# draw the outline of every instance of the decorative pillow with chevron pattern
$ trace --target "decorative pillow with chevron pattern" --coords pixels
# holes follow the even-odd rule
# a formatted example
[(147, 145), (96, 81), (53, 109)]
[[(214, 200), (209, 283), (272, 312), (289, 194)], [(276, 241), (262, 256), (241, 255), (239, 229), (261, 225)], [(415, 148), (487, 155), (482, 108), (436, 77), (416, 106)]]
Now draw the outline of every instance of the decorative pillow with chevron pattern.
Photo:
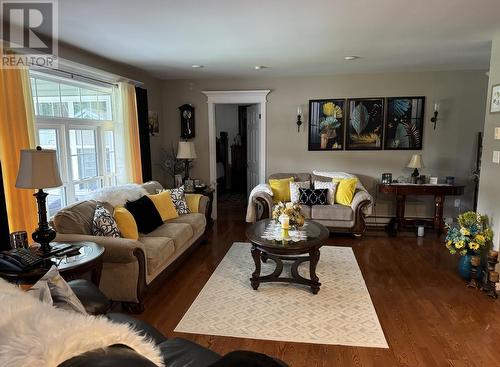
[(95, 210), (94, 215), (92, 228), (92, 232), (94, 236), (114, 237), (121, 237), (121, 234), (119, 230), (115, 220), (111, 213), (103, 206), (99, 203), (98, 203)]
[(327, 200), (328, 193), (328, 189), (309, 189), (299, 188), (300, 195), (299, 200), (300, 204), (309, 205), (307, 206), (318, 205), (328, 205), (328, 198)]

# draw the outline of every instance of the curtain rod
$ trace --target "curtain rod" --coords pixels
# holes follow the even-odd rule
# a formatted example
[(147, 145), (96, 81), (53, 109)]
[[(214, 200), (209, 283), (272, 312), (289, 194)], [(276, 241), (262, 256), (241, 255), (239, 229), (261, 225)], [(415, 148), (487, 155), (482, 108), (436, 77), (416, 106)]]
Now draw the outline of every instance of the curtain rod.
[(33, 70), (39, 69), (43, 69), (48, 70), (55, 73), (56, 74), (60, 73), (68, 75), (72, 78), (70, 79), (75, 79), (75, 76), (86, 80), (99, 83), (104, 84), (111, 86), (118, 86), (118, 84), (98, 79), (88, 76), (80, 74), (59, 69), (56, 69), (44, 66), (37, 65), (33, 65)]

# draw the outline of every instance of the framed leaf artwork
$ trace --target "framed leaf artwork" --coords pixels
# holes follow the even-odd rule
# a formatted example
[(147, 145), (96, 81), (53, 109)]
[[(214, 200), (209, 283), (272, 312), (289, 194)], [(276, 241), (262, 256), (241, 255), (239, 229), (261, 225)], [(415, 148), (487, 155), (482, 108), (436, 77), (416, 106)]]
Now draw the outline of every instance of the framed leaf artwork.
[(346, 150), (382, 150), (383, 133), (384, 127), (383, 121), (384, 115), (384, 98), (357, 98), (355, 99), (348, 99), (347, 104), (347, 122), (346, 145)]
[(387, 112), (385, 126), (385, 133), (384, 148), (387, 150), (422, 150), (424, 119), (425, 97), (392, 97), (387, 99)]
[(344, 150), (345, 112), (344, 110), (345, 104), (345, 99), (323, 99), (319, 100), (310, 100), (309, 103), (308, 151), (321, 151)]

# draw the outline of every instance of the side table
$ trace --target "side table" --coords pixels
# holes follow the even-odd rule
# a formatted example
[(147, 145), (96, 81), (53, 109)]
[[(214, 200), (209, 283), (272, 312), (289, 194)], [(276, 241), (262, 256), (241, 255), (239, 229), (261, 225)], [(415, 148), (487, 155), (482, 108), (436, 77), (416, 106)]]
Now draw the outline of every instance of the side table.
[[(105, 248), (93, 242), (71, 242), (70, 244), (78, 248), (79, 254), (73, 256), (53, 257), (52, 259), (45, 261), (43, 265), (31, 269), (25, 272), (20, 273), (5, 271), (0, 271), (0, 277), (5, 279), (10, 282), (20, 284), (34, 284), (45, 274), (52, 265), (56, 265), (62, 277), (67, 281), (80, 278), (90, 272), (91, 280), (96, 286), (99, 286), (102, 268), (102, 256)], [(58, 242), (53, 243), (58, 245)]]
[(211, 227), (213, 224), (212, 214), (213, 202), (214, 194), (215, 190), (209, 187), (199, 190), (198, 191), (195, 187), (195, 193), (201, 194), (208, 197), (209, 198), (209, 202), (207, 208), (207, 216), (206, 214), (207, 220), (207, 225)]

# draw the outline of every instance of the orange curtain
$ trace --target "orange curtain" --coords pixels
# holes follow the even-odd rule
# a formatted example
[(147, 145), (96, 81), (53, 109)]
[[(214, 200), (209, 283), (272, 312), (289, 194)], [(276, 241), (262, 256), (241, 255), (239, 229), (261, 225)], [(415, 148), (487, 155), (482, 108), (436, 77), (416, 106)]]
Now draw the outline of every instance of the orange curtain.
[(122, 116), (125, 142), (124, 143), (126, 168), (128, 171), (128, 178), (129, 182), (138, 183), (143, 183), (142, 172), (142, 168), (140, 146), (139, 131), (135, 87), (130, 84), (121, 82), (119, 86), (121, 101)]
[(30, 234), (37, 226), (37, 209), (33, 190), (17, 189), (15, 185), (19, 163), (21, 149), (34, 148), (35, 141), (34, 132), (34, 121), (32, 101), (28, 69), (0, 69), (0, 157), (8, 218), (10, 231), (26, 230)]

